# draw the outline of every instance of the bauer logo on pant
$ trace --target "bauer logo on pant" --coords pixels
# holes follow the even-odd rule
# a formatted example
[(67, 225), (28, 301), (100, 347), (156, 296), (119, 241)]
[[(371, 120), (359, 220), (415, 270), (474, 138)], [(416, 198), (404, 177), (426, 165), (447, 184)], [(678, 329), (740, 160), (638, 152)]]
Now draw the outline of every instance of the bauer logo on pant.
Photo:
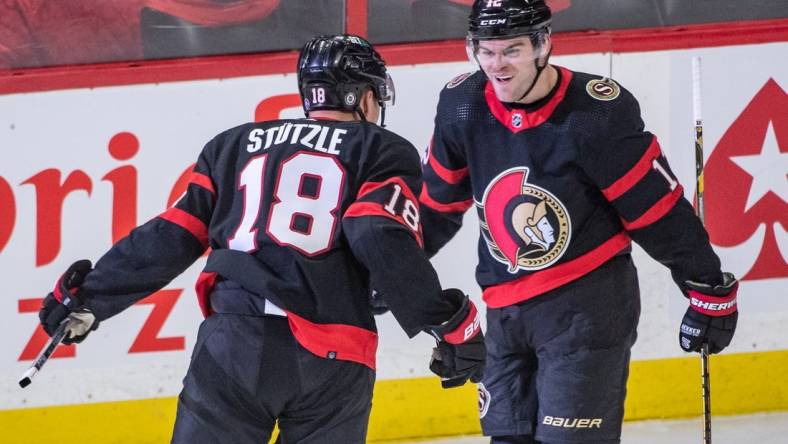
[(547, 190), (527, 182), (529, 169), (525, 167), (517, 167), (505, 171), (492, 180), (485, 191), (482, 203), (476, 202), (480, 220), (480, 226), (490, 253), (496, 260), (507, 265), (509, 273), (515, 273), (519, 270), (537, 270), (545, 268), (556, 262), (566, 252), (571, 236), (571, 222), (567, 211), (563, 203)]
[(541, 424), (558, 427), (569, 428), (600, 428), (604, 419), (600, 418), (566, 418), (549, 416), (545, 416)]

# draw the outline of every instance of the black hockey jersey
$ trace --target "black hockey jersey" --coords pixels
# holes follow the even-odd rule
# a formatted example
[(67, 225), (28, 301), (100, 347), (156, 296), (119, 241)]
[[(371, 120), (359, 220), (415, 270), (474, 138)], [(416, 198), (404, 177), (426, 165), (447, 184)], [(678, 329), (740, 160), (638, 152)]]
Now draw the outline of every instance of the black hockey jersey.
[(480, 223), (477, 276), (486, 303), (493, 308), (511, 305), (557, 288), (586, 274), (618, 254), (628, 254), (632, 238), (653, 257), (671, 269), (675, 281), (681, 285), (686, 279), (712, 283), (721, 281), (720, 263), (709, 243), (707, 235), (670, 168), (655, 136), (645, 131), (637, 101), (628, 91), (609, 79), (559, 68), (559, 84), (535, 110), (516, 109), (499, 101), (482, 71), (461, 75), (447, 84), (440, 96), (433, 137), (423, 167), (425, 183), (420, 196), (427, 254), (436, 253), (460, 228), (464, 211), (475, 206)]
[(369, 303), (371, 286), (385, 294), (392, 312), (410, 336), (450, 318), (457, 308), (442, 298), (438, 279), (422, 248), (422, 233), (417, 196), (421, 189), (419, 155), (408, 141), (371, 123), (299, 119), (246, 124), (220, 133), (204, 147), (194, 168), (186, 194), (171, 208), (129, 234), (104, 254), (82, 287), (89, 296), (89, 304), (99, 320), (106, 319), (166, 285), (211, 247), (211, 252), (197, 288), (204, 314), (210, 314), (210, 290), (217, 280), (228, 279), (238, 283), (286, 311), (294, 334), (304, 347), (320, 355), (331, 349), (333, 358), (357, 361), (374, 368), (377, 337)]

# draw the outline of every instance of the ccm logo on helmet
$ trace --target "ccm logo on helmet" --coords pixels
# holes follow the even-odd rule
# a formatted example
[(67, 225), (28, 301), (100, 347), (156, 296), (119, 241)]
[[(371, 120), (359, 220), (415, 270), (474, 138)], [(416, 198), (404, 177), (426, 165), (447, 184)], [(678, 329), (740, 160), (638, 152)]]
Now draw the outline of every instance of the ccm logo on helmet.
[(506, 19), (490, 19), (486, 20), (481, 20), (480, 22), (480, 26), (486, 26), (504, 24), (506, 23)]

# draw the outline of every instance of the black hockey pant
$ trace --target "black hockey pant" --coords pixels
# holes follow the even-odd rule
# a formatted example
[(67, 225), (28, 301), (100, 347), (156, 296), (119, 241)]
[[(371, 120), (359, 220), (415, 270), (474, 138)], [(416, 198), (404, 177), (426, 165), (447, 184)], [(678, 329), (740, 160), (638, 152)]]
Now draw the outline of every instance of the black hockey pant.
[(587, 275), (557, 289), (515, 305), (487, 310), (487, 329), (485, 341), (488, 352), (483, 382), (479, 384), (481, 424), (484, 434), (491, 437), (492, 444), (618, 444), (620, 439), (630, 352), (636, 338), (636, 329), (640, 312), (640, 302), (636, 270), (629, 255), (622, 255), (614, 258)]
[(371, 406), (374, 371), (367, 367), (353, 362), (326, 359), (314, 355), (298, 344), (291, 331), (286, 317), (266, 314), (264, 301), (240, 288), (220, 284), (210, 300), (215, 313), (201, 324), (190, 365), (178, 403), (177, 416), (171, 443), (184, 444), (218, 443), (263, 444), (270, 438), (276, 421), (279, 425), (281, 444), (364, 443)]

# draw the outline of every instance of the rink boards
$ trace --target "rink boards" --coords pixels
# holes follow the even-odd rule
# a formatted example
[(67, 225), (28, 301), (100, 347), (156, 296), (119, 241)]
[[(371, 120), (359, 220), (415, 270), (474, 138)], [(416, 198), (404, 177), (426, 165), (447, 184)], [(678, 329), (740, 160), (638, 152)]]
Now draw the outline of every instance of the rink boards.
[[(0, 436), (3, 442), (79, 442), (84, 431), (107, 442), (164, 442), (168, 437), (174, 417), (175, 401), (201, 319), (192, 287), (203, 259), (160, 292), (105, 323), (77, 348), (61, 349), (28, 389), (21, 391), (15, 383), (46, 341), (36, 326), (38, 301), (72, 260), (83, 257), (95, 259), (132, 226), (158, 215), (182, 192), (181, 174), (189, 169), (203, 144), (219, 131), (259, 117), (301, 117), (292, 74), (0, 95), (0, 209), (0, 265), (4, 278), (4, 294), (0, 302), (0, 377)], [(553, 62), (571, 69), (610, 75), (639, 98), (647, 129), (655, 133), (690, 199), (694, 192), (690, 57), (702, 55), (706, 158), (710, 169), (705, 187), (718, 190), (714, 212), (726, 216), (709, 228), (725, 268), (743, 277), (739, 303), (742, 314), (738, 332), (727, 353), (712, 358), (713, 412), (723, 414), (788, 409), (788, 386), (783, 378), (788, 365), (788, 338), (783, 334), (788, 316), (784, 301), (788, 291), (788, 206), (784, 183), (764, 181), (788, 151), (788, 62), (774, 55), (788, 51), (788, 43), (764, 44), (620, 54), (591, 54), (554, 57)], [(370, 434), (370, 440), (445, 435), (478, 431), (475, 387), (443, 392), (426, 368), (432, 339), (424, 336), (409, 342), (389, 314), (379, 318), (381, 344), (378, 355), (379, 369)], [(682, 354), (677, 344), (678, 324), (686, 305), (666, 270), (636, 248), (635, 257), (641, 281), (643, 309), (629, 385), (627, 419), (691, 416), (701, 413), (699, 360)], [(388, 117), (389, 127), (423, 149), (429, 140), (438, 90), (450, 79), (473, 68), (466, 62), (393, 66), (399, 101)], [(480, 292), (473, 279), (478, 225), (471, 213), (460, 233), (434, 260), (444, 286), (463, 287), (479, 303)]]

